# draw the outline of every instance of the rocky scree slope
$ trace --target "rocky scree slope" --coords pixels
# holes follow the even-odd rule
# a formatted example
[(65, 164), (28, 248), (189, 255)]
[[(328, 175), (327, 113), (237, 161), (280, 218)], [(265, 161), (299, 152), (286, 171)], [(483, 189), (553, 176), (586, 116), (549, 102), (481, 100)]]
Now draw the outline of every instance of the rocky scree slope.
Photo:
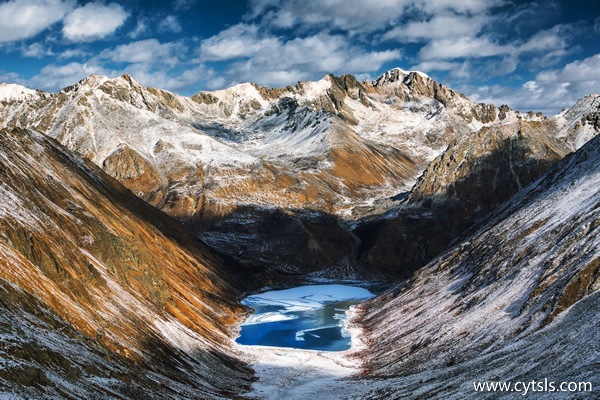
[[(360, 355), (365, 361), (365, 369), (370, 375), (385, 378), (385, 384), (374, 381), (372, 391), (379, 396), (446, 398), (460, 398), (473, 393), (473, 381), (527, 381), (536, 380), (592, 382), (595, 389), (600, 384), (597, 372), (600, 337), (600, 325), (596, 317), (600, 308), (600, 137), (596, 137), (575, 153), (569, 155), (541, 179), (533, 183), (496, 211), (478, 231), (437, 258), (416, 274), (412, 280), (360, 306), (358, 319), (366, 328), (365, 339), (371, 346)], [(535, 393), (543, 398), (556, 398), (556, 393)], [(492, 397), (502, 395), (498, 393), (488, 393)]]
[[(490, 124), (540, 116), (523, 116), (508, 109), (473, 103), (464, 96), (434, 81), (423, 73), (393, 69), (375, 81), (359, 82), (352, 76), (327, 76), (322, 80), (279, 89), (269, 89), (249, 83), (214, 92), (202, 92), (188, 98), (153, 88), (144, 88), (128, 75), (113, 79), (93, 75), (54, 94), (21, 90), (25, 95), (2, 95), (0, 111), (0, 125), (33, 128), (55, 138), (68, 148), (89, 159), (146, 201), (183, 222), (214, 248), (249, 264), (265, 264), (286, 273), (303, 273), (328, 267), (341, 268), (353, 264), (346, 255), (357, 245), (357, 239), (339, 224), (339, 217), (354, 219), (371, 209), (375, 202), (409, 189), (430, 161), (447, 147), (451, 140)], [(298, 245), (284, 253), (278, 250), (290, 240)]]
[[(232, 325), (238, 322), (246, 311), (237, 304), (239, 292), (226, 281), (228, 267), (205, 246), (187, 233), (179, 224), (141, 200), (90, 162), (82, 161), (52, 139), (32, 131), (15, 128), (0, 130), (0, 373), (0, 392), (26, 397), (115, 398), (151, 397), (156, 398), (217, 398), (230, 397), (248, 387), (251, 371), (237, 360), (231, 345)], [(233, 273), (229, 280), (236, 283)]]

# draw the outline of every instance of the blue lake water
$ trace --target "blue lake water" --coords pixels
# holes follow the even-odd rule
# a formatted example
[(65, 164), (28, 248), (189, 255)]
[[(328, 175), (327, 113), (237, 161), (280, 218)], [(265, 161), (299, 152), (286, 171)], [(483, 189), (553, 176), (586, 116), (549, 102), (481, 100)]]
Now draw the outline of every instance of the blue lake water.
[(351, 338), (349, 332), (345, 329), (346, 321), (346, 311), (352, 306), (375, 296), (364, 288), (352, 286), (335, 284), (336, 285), (311, 285), (282, 290), (272, 291), (250, 296), (243, 300), (242, 304), (252, 307), (255, 311), (242, 326), (240, 337), (235, 341), (244, 345), (256, 345), (330, 351), (341, 351), (349, 349), (351, 344)]

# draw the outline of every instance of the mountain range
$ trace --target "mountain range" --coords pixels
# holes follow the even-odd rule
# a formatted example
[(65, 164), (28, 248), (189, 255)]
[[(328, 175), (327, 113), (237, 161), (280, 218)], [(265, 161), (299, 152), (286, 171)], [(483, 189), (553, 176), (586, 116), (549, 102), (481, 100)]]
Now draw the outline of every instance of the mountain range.
[[(394, 68), (375, 80), (360, 82), (350, 74), (273, 90), (250, 83), (186, 97), (155, 88), (145, 88), (128, 75), (112, 79), (93, 75), (54, 94), (10, 84), (0, 85), (0, 188), (3, 200), (0, 206), (1, 315), (0, 386), (24, 397), (133, 397), (142, 393), (155, 398), (232, 398), (247, 392), (254, 377), (251, 368), (237, 356), (232, 340), (237, 325), (248, 311), (237, 302), (245, 292), (317, 278), (377, 280), (397, 285), (360, 308), (355, 322), (363, 327), (368, 348), (357, 352), (368, 387), (349, 382), (346, 397), (412, 395), (422, 390), (440, 398), (465, 395), (463, 383), (478, 370), (488, 371), (481, 381), (512, 371), (515, 378), (549, 375), (545, 361), (561, 367), (565, 379), (596, 380), (597, 350), (581, 351), (583, 343), (598, 347), (597, 315), (600, 241), (598, 236), (600, 96), (590, 94), (556, 116), (517, 112), (504, 105), (478, 104), (422, 73)], [(572, 357), (554, 357), (540, 348), (572, 349)], [(563, 345), (563, 336), (574, 329), (582, 335)], [(540, 359), (531, 368), (519, 367), (527, 357)], [(506, 359), (513, 348), (520, 348), (520, 357)]]

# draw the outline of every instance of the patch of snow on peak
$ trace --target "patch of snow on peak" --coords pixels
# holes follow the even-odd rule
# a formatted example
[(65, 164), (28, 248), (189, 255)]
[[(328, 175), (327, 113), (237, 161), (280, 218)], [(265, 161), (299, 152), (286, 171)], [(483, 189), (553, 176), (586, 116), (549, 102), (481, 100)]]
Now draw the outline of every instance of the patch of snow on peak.
[(311, 81), (304, 83), (304, 96), (303, 96), (305, 100), (310, 101), (316, 100), (322, 96), (326, 94), (327, 90), (331, 88), (331, 81), (327, 79), (322, 79), (318, 81)]
[(24, 100), (28, 98), (36, 97), (37, 95), (36, 91), (17, 84), (2, 83), (0, 86), (0, 101), (7, 100)]
[(101, 85), (107, 81), (111, 79), (106, 76), (93, 74), (83, 79), (79, 82), (79, 85), (83, 86), (96, 87)]
[[(600, 95), (596, 94), (590, 94), (577, 101), (571, 108), (563, 110), (561, 113), (553, 117), (560, 129), (556, 137), (561, 138), (568, 137), (571, 144), (572, 150), (578, 149), (598, 134), (596, 122), (593, 121), (598, 112), (600, 114)], [(593, 120), (586, 120), (591, 117)]]
[(241, 83), (243, 84), (238, 84), (225, 89), (220, 90), (212, 92), (212, 94), (218, 97), (238, 97), (249, 100), (255, 99), (258, 100), (262, 98), (260, 94), (254, 85), (250, 83)]

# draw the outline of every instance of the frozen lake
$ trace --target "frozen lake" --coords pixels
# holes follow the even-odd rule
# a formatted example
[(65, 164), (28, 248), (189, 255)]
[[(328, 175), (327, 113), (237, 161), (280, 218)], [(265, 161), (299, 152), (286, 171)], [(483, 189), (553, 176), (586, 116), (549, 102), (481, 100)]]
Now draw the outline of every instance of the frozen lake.
[(252, 307), (255, 311), (242, 326), (240, 337), (235, 341), (243, 345), (256, 345), (330, 351), (341, 351), (349, 349), (351, 344), (350, 334), (346, 329), (346, 312), (350, 306), (357, 304), (375, 296), (364, 288), (346, 285), (334, 284), (336, 285), (311, 285), (282, 290), (271, 291), (250, 296), (243, 300), (242, 304)]

